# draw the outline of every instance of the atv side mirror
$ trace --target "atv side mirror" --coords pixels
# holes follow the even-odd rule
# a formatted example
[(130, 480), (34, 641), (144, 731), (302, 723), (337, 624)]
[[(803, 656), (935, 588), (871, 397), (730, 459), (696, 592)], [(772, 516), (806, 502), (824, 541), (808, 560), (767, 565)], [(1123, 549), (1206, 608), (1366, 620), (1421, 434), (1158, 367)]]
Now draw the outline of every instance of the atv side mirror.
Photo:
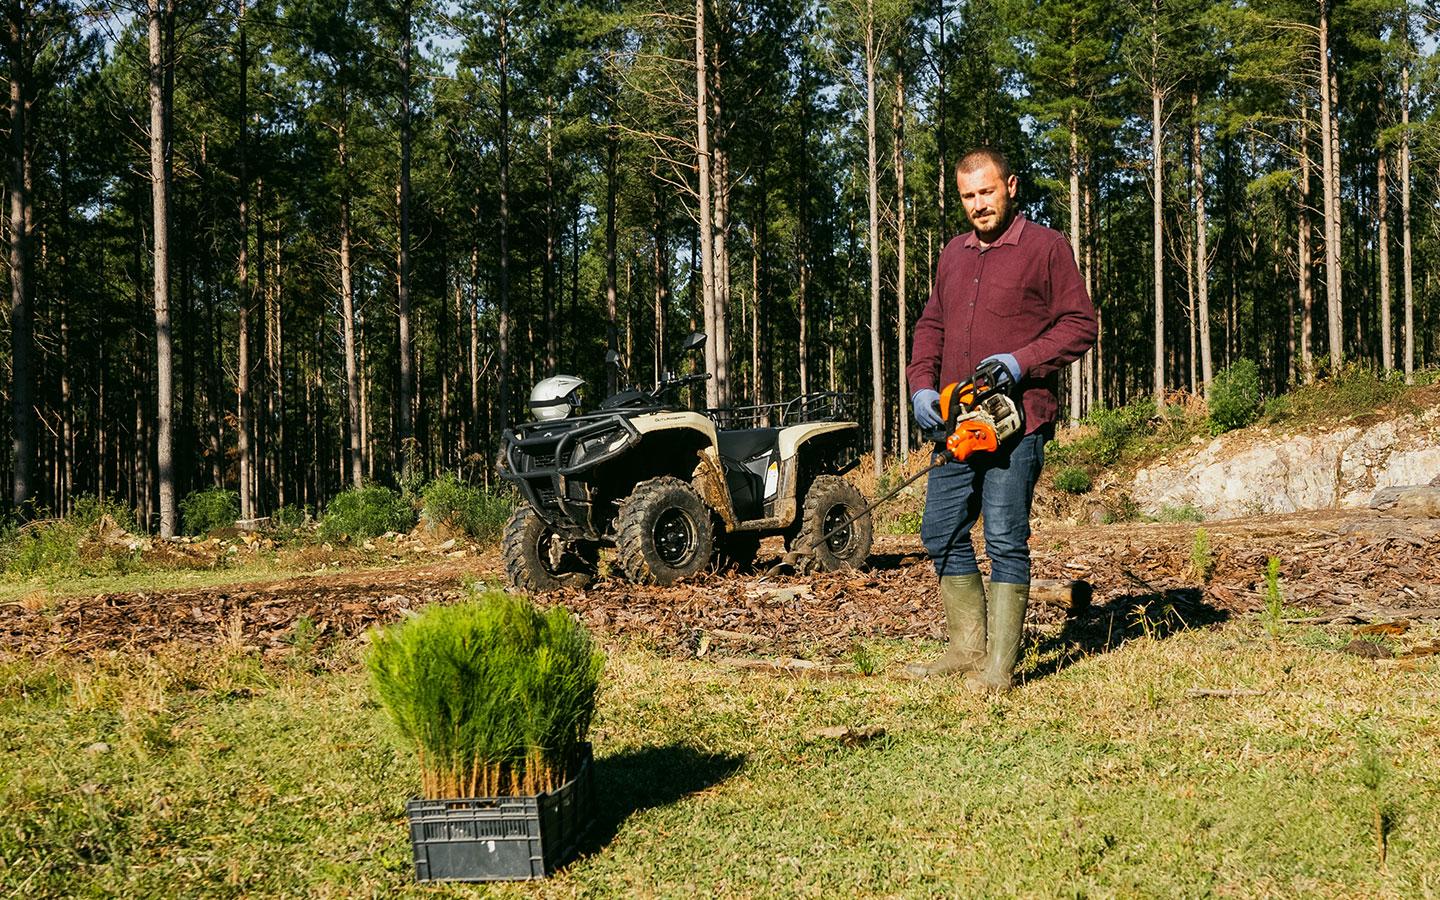
[(705, 345), (707, 338), (706, 334), (702, 332), (691, 332), (684, 340), (682, 344), (682, 349), (688, 351), (700, 348)]

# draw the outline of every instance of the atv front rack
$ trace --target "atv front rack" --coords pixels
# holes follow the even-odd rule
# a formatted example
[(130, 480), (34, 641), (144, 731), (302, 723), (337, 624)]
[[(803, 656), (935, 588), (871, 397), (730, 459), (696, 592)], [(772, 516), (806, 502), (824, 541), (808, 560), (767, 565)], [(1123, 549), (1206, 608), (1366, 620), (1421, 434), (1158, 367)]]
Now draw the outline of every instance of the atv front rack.
[(515, 484), (524, 499), (552, 524), (567, 522), (590, 522), (591, 496), (583, 485), (568, 481), (570, 477), (620, 456), (641, 439), (640, 434), (626, 416), (615, 414), (600, 414), (552, 423), (533, 423), (505, 430), (502, 436), (504, 450), (500, 476)]
[(852, 395), (834, 391), (823, 391), (804, 394), (788, 401), (706, 410), (706, 414), (716, 423), (717, 427), (725, 430), (779, 427), (808, 423), (846, 420)]

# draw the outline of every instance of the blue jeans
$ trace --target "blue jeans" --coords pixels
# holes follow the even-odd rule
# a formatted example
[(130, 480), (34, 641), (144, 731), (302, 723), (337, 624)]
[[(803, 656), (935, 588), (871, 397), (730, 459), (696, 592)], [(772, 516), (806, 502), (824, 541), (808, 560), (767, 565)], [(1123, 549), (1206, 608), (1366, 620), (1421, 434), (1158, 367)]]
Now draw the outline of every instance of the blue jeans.
[(982, 514), (986, 551), (991, 563), (991, 582), (1026, 584), (1030, 583), (1029, 518), (1034, 488), (1043, 464), (1044, 446), (1053, 429), (1047, 425), (995, 452), (974, 454), (967, 462), (950, 462), (929, 473), (921, 537), (940, 577), (968, 575), (979, 571), (970, 532)]

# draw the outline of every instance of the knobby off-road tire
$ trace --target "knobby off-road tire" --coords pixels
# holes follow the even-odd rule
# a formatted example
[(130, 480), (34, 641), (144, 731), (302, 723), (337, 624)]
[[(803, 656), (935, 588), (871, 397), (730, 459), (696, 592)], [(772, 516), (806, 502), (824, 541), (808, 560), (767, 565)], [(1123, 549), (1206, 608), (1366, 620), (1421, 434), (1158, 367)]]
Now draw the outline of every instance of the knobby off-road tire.
[(760, 549), (761, 539), (760, 534), (753, 532), (735, 532), (717, 536), (715, 540), (715, 549), (710, 568), (717, 573), (732, 571), (747, 572), (752, 570)]
[(537, 593), (566, 588), (580, 589), (588, 585), (594, 573), (594, 562), (569, 551), (552, 555), (552, 543), (560, 540), (541, 517), (527, 504), (516, 509), (507, 522), (502, 537), (503, 560), (509, 584), (518, 591)]
[(859, 567), (865, 562), (871, 548), (873, 532), (871, 515), (867, 515), (841, 529), (812, 548), (811, 544), (851, 516), (864, 509), (868, 502), (862, 493), (852, 484), (839, 476), (827, 475), (815, 479), (806, 495), (800, 522), (800, 530), (790, 544), (792, 550), (809, 550), (809, 555), (800, 556), (795, 563), (796, 572), (803, 574)]
[(695, 574), (705, 568), (711, 559), (714, 537), (710, 511), (696, 491), (686, 482), (667, 476), (641, 482), (621, 506), (617, 520), (617, 542), (620, 567), (631, 581), (642, 584), (668, 585)]

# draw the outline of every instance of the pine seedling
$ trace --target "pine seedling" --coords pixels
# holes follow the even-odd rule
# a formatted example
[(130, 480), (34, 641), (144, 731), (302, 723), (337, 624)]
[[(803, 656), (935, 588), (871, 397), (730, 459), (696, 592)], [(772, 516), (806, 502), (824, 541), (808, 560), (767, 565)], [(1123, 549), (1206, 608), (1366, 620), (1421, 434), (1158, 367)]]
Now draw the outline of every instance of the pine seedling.
[(1281, 593), (1279, 575), (1281, 562), (1275, 555), (1268, 558), (1265, 576), (1265, 625), (1273, 637), (1277, 635), (1283, 618), (1283, 597)]
[(1212, 547), (1208, 533), (1205, 528), (1197, 528), (1192, 542), (1191, 563), (1192, 573), (1197, 580), (1203, 584), (1208, 582), (1214, 570), (1215, 562), (1215, 553)]
[(390, 715), (402, 743), (414, 749), (420, 763), (423, 795), (428, 799), (535, 794), (556, 789), (572, 776), (591, 723), (603, 659), (585, 629), (564, 608), (556, 607), (542, 613), (525, 600), (493, 590), (466, 604), (430, 607), (412, 619), (375, 632), (367, 661), (373, 688)]

